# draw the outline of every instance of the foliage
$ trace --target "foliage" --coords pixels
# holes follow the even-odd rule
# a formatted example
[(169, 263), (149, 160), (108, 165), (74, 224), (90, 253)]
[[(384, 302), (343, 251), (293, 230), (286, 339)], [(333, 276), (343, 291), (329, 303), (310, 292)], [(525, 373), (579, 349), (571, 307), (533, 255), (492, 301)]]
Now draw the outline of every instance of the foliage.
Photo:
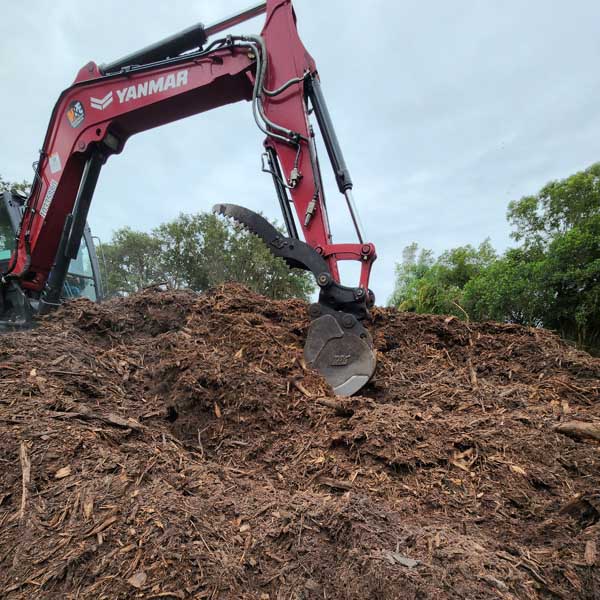
[(465, 316), (478, 320), (489, 319), (550, 328), (581, 346), (594, 351), (600, 350), (600, 162), (563, 180), (550, 182), (537, 194), (509, 203), (507, 218), (513, 227), (512, 237), (522, 245), (506, 251), (503, 256), (497, 257), (488, 240), (477, 249), (466, 246), (447, 251), (435, 261), (430, 251), (420, 251), (425, 261), (416, 260), (416, 243), (408, 247), (402, 263), (397, 266), (396, 287), (390, 303), (404, 310), (453, 314)]
[(548, 327), (556, 330), (564, 337), (575, 340), (579, 345), (597, 348), (600, 344), (600, 214), (595, 214), (563, 233), (554, 237), (548, 247), (544, 264), (544, 269), (546, 286), (553, 291), (554, 296), (550, 311), (544, 323)]
[(24, 180), (22, 182), (18, 183), (9, 182), (3, 179), (0, 174), (0, 193), (9, 190), (13, 190), (23, 195), (28, 195), (31, 185), (30, 183)]
[(480, 273), (497, 258), (489, 240), (485, 240), (477, 249), (469, 245), (456, 248), (445, 252), (436, 260), (430, 250), (422, 249), (418, 251), (418, 245), (414, 243), (404, 249), (402, 263), (397, 265), (395, 288), (389, 304), (407, 311), (423, 313), (454, 314), (462, 317), (465, 313), (462, 304), (463, 290), (466, 284)]
[(153, 284), (164, 283), (174, 288), (188, 288), (200, 291), (226, 281), (238, 281), (256, 291), (273, 298), (299, 297), (307, 299), (313, 291), (312, 280), (307, 273), (289, 269), (283, 261), (272, 256), (261, 240), (227, 221), (211, 214), (182, 215), (176, 219), (159, 226), (150, 234), (123, 229), (115, 232), (111, 243), (102, 245), (99, 249), (100, 256), (104, 256), (108, 273), (107, 288), (110, 294), (130, 293)]
[(517, 241), (523, 241), (527, 247), (538, 245), (547, 246), (558, 236), (562, 235), (574, 228), (584, 226), (591, 217), (600, 213), (600, 163), (596, 163), (584, 171), (575, 174), (563, 180), (550, 182), (542, 188), (538, 194), (510, 202), (508, 209), (508, 221), (516, 229), (511, 236)]
[(149, 233), (133, 231), (129, 228), (123, 228), (114, 232), (111, 243), (107, 244), (101, 244), (98, 248), (98, 253), (104, 268), (104, 288), (107, 294), (118, 294), (136, 292), (161, 279), (161, 274), (158, 262), (161, 246), (159, 241)]
[(504, 256), (493, 262), (476, 277), (467, 282), (464, 288), (463, 300), (466, 311), (475, 320), (497, 320), (531, 326), (540, 326), (544, 323), (542, 317), (552, 294), (543, 286), (543, 262), (535, 260), (517, 248), (506, 252)]

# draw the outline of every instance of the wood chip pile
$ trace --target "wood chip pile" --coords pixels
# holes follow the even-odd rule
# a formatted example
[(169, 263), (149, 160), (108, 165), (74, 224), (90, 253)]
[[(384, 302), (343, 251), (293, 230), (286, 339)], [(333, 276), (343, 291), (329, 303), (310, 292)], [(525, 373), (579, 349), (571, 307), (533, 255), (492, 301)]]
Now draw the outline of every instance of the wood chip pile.
[(45, 599), (190, 598), (272, 599), (599, 598), (600, 535), (600, 361), (573, 349), (549, 332), (493, 323), (469, 324), (456, 320), (377, 309), (370, 327), (379, 355), (375, 379), (355, 398), (334, 398), (321, 378), (304, 367), (302, 348), (309, 322), (302, 301), (270, 301), (232, 284), (205, 295), (155, 290), (97, 305), (81, 300), (68, 303), (34, 330), (0, 337), (0, 597)]

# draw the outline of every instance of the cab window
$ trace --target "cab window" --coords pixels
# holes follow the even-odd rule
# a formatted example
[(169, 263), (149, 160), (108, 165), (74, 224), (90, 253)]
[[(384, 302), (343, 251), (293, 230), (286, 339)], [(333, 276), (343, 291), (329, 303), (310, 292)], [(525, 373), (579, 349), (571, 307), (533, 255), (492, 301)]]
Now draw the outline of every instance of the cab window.
[(11, 223), (8, 212), (4, 204), (0, 202), (0, 261), (7, 261), (10, 259), (15, 243), (15, 233), (13, 232)]
[(77, 258), (71, 261), (69, 269), (63, 289), (63, 297), (68, 298), (86, 297), (93, 301), (97, 300), (96, 289), (94, 283), (92, 266), (88, 249), (84, 239), (82, 239)]

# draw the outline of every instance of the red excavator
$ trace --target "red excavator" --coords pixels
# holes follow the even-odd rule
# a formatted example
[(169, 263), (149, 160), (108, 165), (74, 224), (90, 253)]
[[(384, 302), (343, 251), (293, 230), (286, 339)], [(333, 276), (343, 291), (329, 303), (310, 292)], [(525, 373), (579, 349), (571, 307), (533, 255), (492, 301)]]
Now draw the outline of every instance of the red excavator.
[[(10, 329), (32, 326), (36, 314), (45, 314), (60, 304), (70, 264), (77, 257), (95, 186), (104, 163), (111, 155), (120, 153), (131, 135), (242, 99), (250, 102), (255, 125), (266, 135), (261, 169), (272, 176), (288, 236), (284, 236), (257, 212), (232, 204), (219, 204), (212, 209), (232, 219), (263, 239), (273, 254), (284, 259), (289, 266), (312, 272), (320, 289), (318, 301), (308, 308), (311, 320), (304, 351), (307, 362), (321, 372), (339, 395), (352, 395), (368, 382), (376, 366), (371, 339), (364, 325), (375, 298), (369, 287), (369, 276), (376, 253), (374, 245), (364, 239), (352, 194), (353, 184), (328, 112), (316, 65), (299, 38), (292, 0), (269, 0), (209, 26), (198, 24), (117, 60), (101, 65), (89, 61), (79, 72), (73, 85), (63, 92), (54, 106), (29, 196), (25, 201), (13, 251), (0, 277), (0, 327)], [(333, 243), (312, 121), (313, 114), (327, 151), (339, 191), (345, 198), (359, 240), (355, 243)], [(266, 12), (266, 19), (261, 35), (224, 35), (225, 30)], [(360, 261), (360, 279), (356, 288), (341, 285), (337, 261)]]

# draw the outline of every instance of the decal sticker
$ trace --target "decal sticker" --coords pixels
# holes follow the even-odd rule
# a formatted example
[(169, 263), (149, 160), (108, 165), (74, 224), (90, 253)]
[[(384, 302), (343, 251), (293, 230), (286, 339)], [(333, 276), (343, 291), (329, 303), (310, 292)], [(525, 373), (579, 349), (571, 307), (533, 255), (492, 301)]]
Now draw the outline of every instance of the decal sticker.
[(56, 152), (49, 156), (49, 164), (51, 173), (54, 174), (61, 171), (62, 167), (60, 158), (59, 154)]
[(113, 102), (113, 98), (112, 91), (110, 91), (101, 99), (93, 97), (90, 97), (90, 106), (95, 109), (100, 110), (105, 110)]
[(56, 180), (52, 179), (47, 190), (40, 212), (41, 216), (45, 218), (54, 197), (58, 184)]
[(116, 91), (117, 96), (120, 104), (141, 98), (184, 86), (188, 85), (188, 69), (167, 75), (145, 81), (136, 85), (128, 86)]
[(75, 100), (70, 103), (68, 108), (66, 112), (66, 116), (72, 128), (78, 128), (85, 119), (85, 111), (82, 103), (78, 100)]

